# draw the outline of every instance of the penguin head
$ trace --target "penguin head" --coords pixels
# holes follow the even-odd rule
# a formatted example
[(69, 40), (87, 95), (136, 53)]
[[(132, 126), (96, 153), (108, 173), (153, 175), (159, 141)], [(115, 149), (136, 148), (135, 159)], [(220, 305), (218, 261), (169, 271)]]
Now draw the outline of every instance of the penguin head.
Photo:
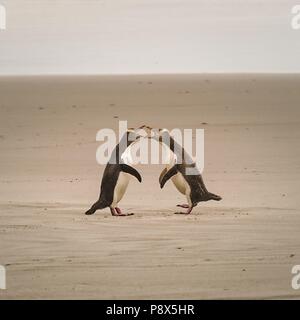
[(149, 138), (147, 139), (151, 138), (151, 133), (153, 129), (152, 127), (145, 125), (143, 125), (139, 127), (138, 130), (141, 135), (145, 138)]
[(165, 128), (160, 128), (158, 129), (153, 131), (153, 135), (152, 137), (159, 142), (162, 142), (168, 140), (170, 138), (170, 134), (168, 130)]
[(139, 139), (143, 137), (138, 131), (139, 130), (137, 130), (133, 128), (128, 128), (127, 133), (126, 131), (127, 137), (127, 146), (128, 146), (132, 143), (134, 143), (138, 141)]

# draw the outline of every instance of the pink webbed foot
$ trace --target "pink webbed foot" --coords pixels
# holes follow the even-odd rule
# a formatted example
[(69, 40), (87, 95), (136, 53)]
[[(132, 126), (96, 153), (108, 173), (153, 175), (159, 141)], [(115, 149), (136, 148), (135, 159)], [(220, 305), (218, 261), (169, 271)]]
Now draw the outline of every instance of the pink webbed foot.
[(187, 204), (178, 204), (177, 207), (179, 207), (187, 209), (189, 208), (189, 205)]
[(121, 209), (117, 207), (113, 208), (110, 208), (111, 212), (112, 215), (115, 216), (130, 216), (134, 214), (132, 213), (126, 214), (122, 213)]
[(122, 212), (120, 208), (119, 207), (115, 207), (115, 209), (118, 214), (122, 214)]
[(175, 212), (175, 214), (182, 214), (186, 215), (190, 214), (193, 208), (194, 207), (188, 207), (188, 210), (185, 212)]

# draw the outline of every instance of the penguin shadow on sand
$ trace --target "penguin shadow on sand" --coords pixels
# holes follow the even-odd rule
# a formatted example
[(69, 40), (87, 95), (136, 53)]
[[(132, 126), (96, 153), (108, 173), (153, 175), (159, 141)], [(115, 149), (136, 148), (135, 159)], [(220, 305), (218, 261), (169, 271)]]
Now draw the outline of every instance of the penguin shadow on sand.
[[(151, 127), (143, 125), (137, 129), (129, 129), (123, 136), (121, 141), (112, 152), (111, 159), (117, 159), (116, 164), (108, 162), (105, 168), (101, 183), (100, 194), (99, 198), (85, 214), (88, 215), (94, 214), (97, 210), (109, 207), (113, 216), (126, 216), (133, 215), (133, 213), (128, 214), (124, 214), (118, 206), (118, 204), (123, 197), (129, 184), (130, 175), (134, 176), (141, 183), (142, 179), (138, 171), (126, 163), (126, 154), (130, 147), (142, 138), (154, 139), (166, 149), (169, 153), (169, 162), (161, 173), (159, 179), (160, 187), (163, 188), (166, 182), (171, 179), (177, 190), (182, 194), (186, 196), (187, 204), (178, 204), (177, 206), (188, 210), (184, 212), (174, 212), (177, 214), (183, 214), (187, 215), (191, 213), (193, 208), (200, 202), (212, 200), (219, 201), (222, 199), (220, 196), (209, 192), (205, 186), (201, 173), (197, 168), (196, 164), (182, 146), (175, 141), (167, 129), (163, 129), (153, 130)], [(141, 130), (147, 135), (140, 135)], [(189, 169), (192, 170), (192, 174), (189, 174)], [(131, 133), (131, 139), (128, 138)]]

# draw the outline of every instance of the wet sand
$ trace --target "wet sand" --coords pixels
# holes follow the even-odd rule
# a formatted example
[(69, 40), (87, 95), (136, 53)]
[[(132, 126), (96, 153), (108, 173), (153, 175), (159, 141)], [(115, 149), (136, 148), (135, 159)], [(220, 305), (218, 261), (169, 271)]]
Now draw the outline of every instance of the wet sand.
[[(0, 83), (0, 264), (5, 265), (7, 272), (7, 291), (0, 291), (0, 298), (58, 299), (75, 298), (91, 299), (178, 298), (300, 298), (300, 292), (291, 288), (291, 266), (300, 263), (300, 200), (298, 194), (300, 187), (300, 150), (298, 145), (300, 136), (300, 76), (272, 75), (203, 75), (145, 76), (97, 77), (1, 77)], [(204, 180), (209, 190), (224, 197), (222, 201), (199, 204), (189, 216), (174, 215), (176, 204), (186, 201), (170, 182), (160, 191), (158, 180), (162, 165), (137, 166), (143, 178), (142, 185), (133, 179), (125, 196), (120, 205), (125, 212), (134, 212), (134, 216), (118, 218), (110, 216), (109, 208), (99, 211), (93, 216), (84, 216), (84, 211), (97, 199), (103, 167), (96, 163), (95, 154), (100, 143), (95, 140), (97, 131), (102, 128), (117, 129), (119, 120), (127, 120), (130, 128), (145, 124), (155, 127), (205, 129), (205, 161)]]

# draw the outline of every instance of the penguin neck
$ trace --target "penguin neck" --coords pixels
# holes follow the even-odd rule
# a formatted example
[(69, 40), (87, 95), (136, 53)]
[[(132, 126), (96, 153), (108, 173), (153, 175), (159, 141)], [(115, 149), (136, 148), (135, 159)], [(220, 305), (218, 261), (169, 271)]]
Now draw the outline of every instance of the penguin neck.
[(176, 164), (177, 160), (176, 162), (177, 157), (174, 153), (166, 144), (162, 142), (161, 145), (165, 152), (167, 159), (168, 157), (168, 162), (166, 166), (167, 166), (168, 169), (172, 167)]
[(126, 156), (124, 157), (122, 157), (128, 153), (130, 149), (129, 148), (132, 143), (133, 142), (129, 142), (125, 148), (124, 147), (122, 148), (121, 149), (119, 145), (118, 144), (113, 152), (112, 156), (116, 158), (117, 159), (117, 163), (121, 163), (123, 158), (126, 158)]
[(116, 146), (113, 151), (111, 156), (111, 160), (115, 160), (118, 164), (122, 162), (122, 156), (123, 154), (134, 141), (128, 140), (127, 134), (124, 134), (122, 138), (118, 144)]
[(192, 158), (185, 150), (183, 146), (182, 146), (178, 143), (170, 136), (169, 137), (170, 145), (168, 146), (163, 142), (162, 144), (170, 149), (174, 155), (174, 158), (178, 159), (179, 163), (181, 159), (182, 164), (183, 163), (185, 162), (189, 163), (193, 163), (194, 162)]

